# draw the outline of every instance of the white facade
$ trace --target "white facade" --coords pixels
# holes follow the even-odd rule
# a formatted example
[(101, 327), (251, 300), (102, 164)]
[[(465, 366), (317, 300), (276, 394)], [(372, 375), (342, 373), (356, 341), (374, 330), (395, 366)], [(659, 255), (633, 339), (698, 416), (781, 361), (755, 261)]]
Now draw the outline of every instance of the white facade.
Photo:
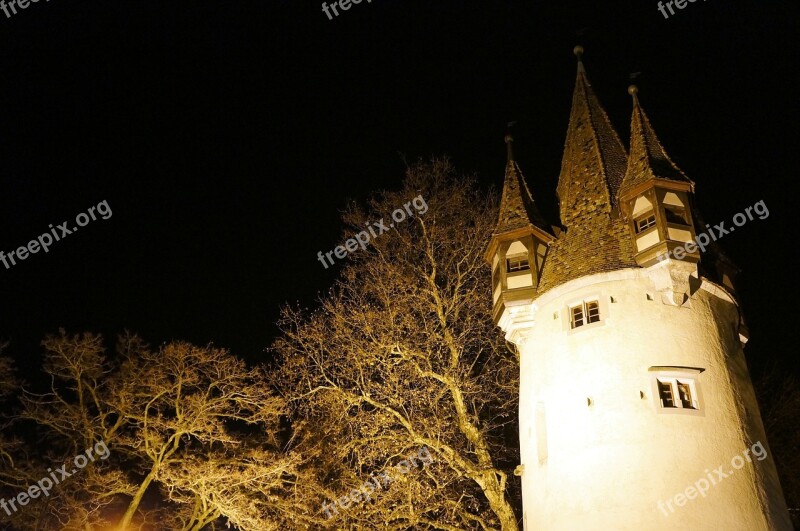
[[(534, 301), (505, 306), (499, 324), (519, 349), (521, 362), (520, 427), (524, 524), (527, 531), (652, 530), (792, 530), (744, 358), (738, 306), (728, 292), (705, 279), (699, 279), (694, 265), (669, 260), (648, 268), (632, 268), (586, 276), (548, 290)], [(682, 384), (692, 395), (686, 407), (662, 407), (657, 380), (664, 386)], [(597, 301), (601, 320), (572, 329), (570, 307)], [(752, 446), (760, 442), (768, 457), (752, 457)], [(680, 305), (683, 291), (691, 292), (686, 304)], [(702, 480), (710, 485), (702, 497), (696, 490), (705, 486)], [(674, 390), (674, 401), (681, 405), (679, 392)]]

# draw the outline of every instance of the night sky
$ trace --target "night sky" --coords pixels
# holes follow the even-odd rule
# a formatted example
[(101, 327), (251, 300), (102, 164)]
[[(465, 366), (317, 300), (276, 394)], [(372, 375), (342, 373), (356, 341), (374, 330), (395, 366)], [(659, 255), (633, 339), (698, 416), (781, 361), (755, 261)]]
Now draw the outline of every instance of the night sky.
[(37, 362), (42, 337), (64, 326), (69, 332), (94, 331), (112, 337), (127, 327), (155, 345), (174, 338), (223, 346), (252, 361), (267, 359), (280, 306), (287, 302), (309, 306), (334, 282), (338, 268), (324, 269), (315, 256), (338, 245), (343, 227), (338, 213), (351, 200), (362, 200), (375, 190), (400, 187), (406, 161), (448, 154), (459, 171), (476, 172), (483, 187), (502, 186), (505, 124), (516, 119), (516, 154), (538, 203), (551, 223), (557, 223), (555, 192), (575, 78), (574, 45), (583, 44), (588, 77), (627, 147), (631, 105), (626, 89), (634, 72), (644, 107), (671, 157), (697, 184), (697, 202), (707, 222), (718, 223), (764, 199), (770, 218), (750, 222), (720, 242), (741, 269), (740, 292), (753, 339), (745, 351), (754, 367), (772, 359), (795, 365), (800, 337), (797, 280), (797, 128), (798, 2), (695, 1), (665, 20), (653, 0), (607, 1), (363, 1), (329, 21), (317, 2), (240, 0), (225, 2), (41, 0), (9, 18), (0, 12), (0, 247), (7, 254), (55, 226), (106, 200), (112, 213), (8, 269), (0, 265), (0, 335), (26, 372)]

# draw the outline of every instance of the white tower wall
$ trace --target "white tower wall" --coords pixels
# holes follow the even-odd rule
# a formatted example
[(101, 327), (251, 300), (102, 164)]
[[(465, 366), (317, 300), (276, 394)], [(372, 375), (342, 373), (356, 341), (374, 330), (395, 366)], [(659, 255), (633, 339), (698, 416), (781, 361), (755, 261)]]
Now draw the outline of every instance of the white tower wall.
[[(533, 303), (506, 308), (499, 322), (509, 340), (519, 346), (521, 359), (520, 428), (523, 500), (525, 529), (530, 531), (621, 530), (792, 530), (749, 378), (738, 330), (738, 307), (726, 291), (704, 279), (692, 278), (694, 293), (681, 308), (655, 289), (654, 269), (670, 267), (666, 263), (649, 269), (626, 269), (579, 278), (546, 292)], [(694, 379), (698, 410), (661, 408), (655, 376)], [(582, 301), (599, 301), (601, 321), (570, 330), (569, 305)], [(752, 456), (751, 447), (759, 441), (768, 454), (762, 461)], [(693, 499), (676, 499), (676, 494), (693, 495), (686, 487), (695, 487)], [(696, 490), (704, 486), (703, 479), (709, 485), (703, 497)], [(724, 479), (715, 472), (721, 466)]]

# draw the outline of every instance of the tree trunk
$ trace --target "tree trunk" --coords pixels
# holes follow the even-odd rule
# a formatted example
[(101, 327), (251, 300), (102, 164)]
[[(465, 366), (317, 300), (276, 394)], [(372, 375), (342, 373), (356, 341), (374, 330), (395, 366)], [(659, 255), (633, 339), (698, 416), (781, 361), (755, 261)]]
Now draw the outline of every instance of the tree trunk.
[(145, 477), (129, 505), (118, 526), (118, 531), (127, 531), (130, 524), (135, 513), (138, 508), (147, 489), (154, 479), (156, 471), (156, 467), (153, 467), (146, 477)]
[(498, 479), (496, 471), (490, 470), (481, 473), (481, 478), (474, 478), (482, 489), (493, 512), (499, 520), (501, 527), (501, 531), (519, 531), (516, 515), (511, 505), (508, 501), (501, 483)]

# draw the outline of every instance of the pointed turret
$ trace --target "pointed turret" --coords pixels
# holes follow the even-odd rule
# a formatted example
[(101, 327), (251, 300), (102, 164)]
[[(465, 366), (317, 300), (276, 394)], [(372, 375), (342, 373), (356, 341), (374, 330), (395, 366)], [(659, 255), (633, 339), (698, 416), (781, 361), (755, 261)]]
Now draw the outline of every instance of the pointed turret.
[(557, 190), (560, 201), (561, 222), (567, 227), (583, 222), (586, 217), (602, 213), (608, 215), (616, 201), (616, 196), (623, 179), (627, 162), (625, 150), (605, 111), (601, 105), (590, 84), (582, 61), (583, 48), (576, 45), (574, 52), (578, 59), (577, 76), (572, 101), (572, 106)]
[(513, 144), (513, 136), (509, 132), (505, 138), (507, 149), (507, 159), (504, 184), (501, 201), (498, 223), (494, 233), (497, 235), (524, 227), (536, 227), (546, 232), (548, 231), (547, 225), (536, 206), (532, 195), (526, 183), (521, 170), (515, 158)]
[(633, 249), (624, 222), (617, 216), (616, 199), (627, 165), (627, 155), (618, 135), (589, 83), (582, 60), (583, 48), (576, 45), (574, 52), (578, 59), (577, 76), (557, 191), (559, 197), (561, 222), (567, 228), (551, 246), (538, 290), (540, 295), (550, 288), (582, 276), (636, 266)]
[(505, 137), (507, 148), (507, 158), (504, 183), (497, 225), (485, 257), (492, 266), (495, 322), (499, 322), (505, 312), (507, 306), (529, 303), (534, 297), (549, 244), (554, 239), (537, 207), (514, 155), (513, 138), (509, 132)]
[[(631, 145), (629, 159), (619, 198), (620, 209), (628, 222), (630, 233), (636, 245), (636, 260), (639, 265), (647, 267), (668, 256), (674, 259), (696, 263), (700, 257), (697, 249), (692, 243), (695, 238), (691, 200), (694, 184), (667, 155), (638, 99), (638, 88), (633, 85), (627, 90), (634, 100), (631, 123)], [(674, 249), (682, 250), (673, 254)], [(689, 250), (685, 255), (683, 249)]]
[(638, 99), (638, 89), (635, 85), (631, 85), (628, 90), (633, 99), (633, 110), (631, 122), (631, 129), (630, 152), (628, 159), (628, 164), (621, 188), (623, 190), (629, 190), (652, 179), (663, 179), (678, 182), (684, 182), (694, 184), (685, 174), (669, 157), (654, 130)]

